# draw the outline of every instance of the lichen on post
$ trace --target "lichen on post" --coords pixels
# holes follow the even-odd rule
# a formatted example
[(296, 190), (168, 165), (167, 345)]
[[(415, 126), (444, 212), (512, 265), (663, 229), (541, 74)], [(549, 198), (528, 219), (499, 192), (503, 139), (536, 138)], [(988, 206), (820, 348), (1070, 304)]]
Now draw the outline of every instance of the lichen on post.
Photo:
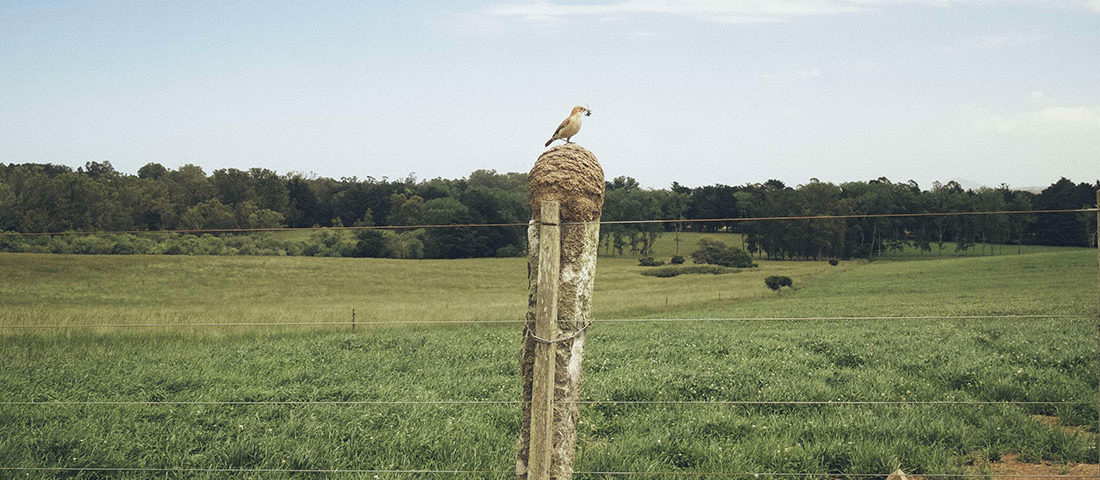
[(543, 340), (553, 340), (555, 361), (551, 456), (549, 478), (559, 480), (572, 478), (583, 358), (586, 335), (585, 329), (590, 322), (591, 298), (594, 282), (599, 235), (599, 225), (604, 195), (604, 178), (602, 169), (594, 155), (576, 144), (564, 144), (548, 150), (540, 156), (529, 173), (532, 219), (528, 229), (528, 308), (520, 357), (524, 399), (523, 416), (517, 448), (516, 474), (518, 479), (528, 479), (533, 371), (537, 339), (533, 336), (538, 294), (539, 262), (539, 224), (542, 202), (552, 200), (560, 203), (561, 243), (556, 326), (552, 338)]

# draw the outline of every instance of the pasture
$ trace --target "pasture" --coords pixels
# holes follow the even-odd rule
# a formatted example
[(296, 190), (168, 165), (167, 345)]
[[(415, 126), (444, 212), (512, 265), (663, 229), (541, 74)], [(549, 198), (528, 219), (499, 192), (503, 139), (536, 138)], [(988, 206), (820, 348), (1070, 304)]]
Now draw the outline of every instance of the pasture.
[[(1059, 249), (1028, 254), (912, 261), (760, 262), (760, 268), (729, 275), (642, 276), (634, 259), (601, 257), (593, 306), (596, 319), (693, 318), (710, 320), (605, 322), (590, 328), (585, 377), (576, 467), (579, 472), (682, 472), (677, 478), (716, 478), (702, 472), (786, 472), (886, 473), (896, 468), (923, 474), (989, 473), (990, 464), (1011, 453), (1026, 461), (1049, 461), (1064, 466), (1096, 462), (1098, 341), (1095, 316), (1097, 302), (1095, 250)], [(517, 359), (526, 295), (525, 259), (423, 260), (275, 257), (88, 256), (1, 254), (0, 325), (78, 324), (92, 328), (26, 330), (5, 328), (0, 334), (0, 402), (436, 401), (513, 402), (520, 398)], [(511, 478), (520, 406), (514, 403), (418, 404), (5, 404), (0, 404), (0, 467), (74, 467), (411, 470), (419, 469), (479, 471), (453, 474), (351, 473), (350, 478)], [(725, 401), (999, 401), (1080, 402), (1061, 405), (887, 404), (870, 405), (721, 404)], [(346, 322), (355, 308), (358, 326), (117, 328), (95, 325), (254, 322)], [(933, 316), (986, 314), (995, 318), (872, 320), (713, 320), (732, 317)], [(28, 472), (30, 477), (147, 478), (147, 472)], [(515, 320), (491, 324), (369, 325), (391, 321)], [(774, 274), (792, 276), (797, 290), (769, 291), (762, 278)], [(307, 473), (268, 472), (233, 475), (268, 478), (321, 476)], [(226, 472), (179, 472), (171, 478), (225, 478)], [(1000, 318), (1011, 313), (1052, 315), (1043, 319)], [(611, 474), (581, 473), (575, 478), (622, 478)], [(656, 401), (700, 401), (693, 404), (632, 404)]]

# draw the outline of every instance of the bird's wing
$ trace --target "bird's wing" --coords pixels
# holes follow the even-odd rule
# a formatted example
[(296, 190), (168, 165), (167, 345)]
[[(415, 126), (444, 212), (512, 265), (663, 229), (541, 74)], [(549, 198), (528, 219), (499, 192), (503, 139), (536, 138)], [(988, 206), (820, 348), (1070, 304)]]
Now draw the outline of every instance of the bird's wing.
[(571, 116), (564, 119), (561, 123), (557, 128), (552, 136), (553, 137), (558, 137), (558, 136), (567, 125), (569, 124), (572, 117)]

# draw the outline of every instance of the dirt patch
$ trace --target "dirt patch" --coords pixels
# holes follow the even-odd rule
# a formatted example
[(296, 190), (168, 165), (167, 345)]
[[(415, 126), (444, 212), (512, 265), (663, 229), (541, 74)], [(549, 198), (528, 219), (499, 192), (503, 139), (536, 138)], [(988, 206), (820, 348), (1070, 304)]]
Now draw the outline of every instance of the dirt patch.
[(1009, 478), (1026, 475), (1030, 479), (1040, 480), (1047, 479), (1053, 480), (1071, 477), (1100, 478), (1100, 464), (1053, 464), (1049, 462), (1044, 462), (1039, 464), (1019, 462), (1017, 455), (1003, 455), (999, 461), (990, 463), (989, 466), (992, 471), (992, 479)]
[[(966, 475), (972, 475), (975, 479), (1009, 480), (1025, 479), (1030, 480), (1067, 480), (1091, 478), (1100, 478), (1100, 464), (1055, 464), (1045, 461), (1039, 464), (1021, 462), (1015, 454), (1001, 456), (1000, 461), (979, 465), (974, 465), (967, 468)], [(943, 477), (926, 477), (919, 475), (906, 475), (907, 480), (938, 480)]]

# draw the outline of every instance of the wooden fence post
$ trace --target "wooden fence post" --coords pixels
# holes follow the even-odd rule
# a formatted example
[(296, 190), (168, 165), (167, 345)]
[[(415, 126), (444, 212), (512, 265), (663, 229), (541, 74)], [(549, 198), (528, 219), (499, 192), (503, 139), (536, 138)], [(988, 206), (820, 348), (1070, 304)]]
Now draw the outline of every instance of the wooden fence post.
[(548, 150), (539, 157), (529, 175), (532, 217), (528, 230), (528, 309), (520, 358), (523, 387), (523, 415), (517, 447), (516, 477), (523, 480), (566, 480), (572, 478), (583, 356), (587, 328), (589, 324), (599, 236), (599, 223), (604, 191), (603, 171), (593, 154), (574, 144), (566, 144)]
[[(549, 480), (553, 437), (553, 409), (555, 374), (555, 342), (536, 342), (535, 347), (532, 384), (529, 471), (528, 480)], [(541, 212), (539, 225), (539, 241), (536, 307), (535, 336), (542, 339), (552, 339), (556, 336), (557, 322), (558, 285), (560, 276), (560, 203), (553, 200), (541, 201)]]

